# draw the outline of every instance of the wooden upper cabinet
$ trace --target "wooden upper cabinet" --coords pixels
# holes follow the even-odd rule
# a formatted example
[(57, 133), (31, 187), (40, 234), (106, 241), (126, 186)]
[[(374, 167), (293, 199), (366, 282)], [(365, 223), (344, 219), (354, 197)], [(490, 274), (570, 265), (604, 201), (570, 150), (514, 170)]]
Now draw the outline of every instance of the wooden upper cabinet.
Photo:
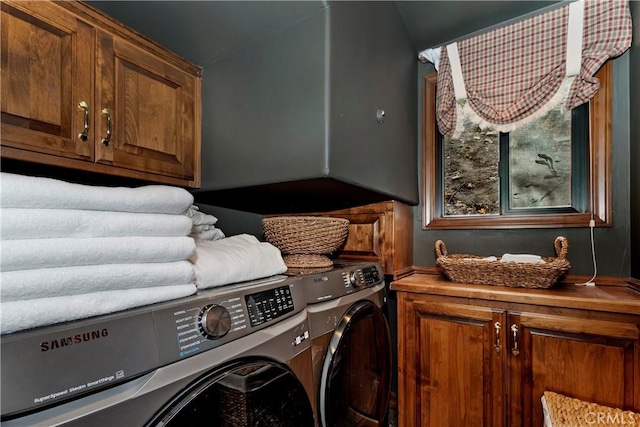
[(2, 2), (2, 156), (22, 160), (188, 187), (200, 186), (201, 69), (121, 25), (81, 2)]
[(304, 214), (344, 218), (349, 220), (349, 230), (347, 239), (338, 254), (338, 258), (343, 259), (373, 262), (377, 262), (381, 264), (385, 275), (391, 275), (395, 278), (401, 277), (412, 271), (413, 259), (413, 210), (412, 206), (396, 201), (387, 201), (335, 211)]
[(77, 106), (82, 100), (89, 107), (92, 103), (91, 77), (93, 32), (90, 26), (49, 2), (33, 2), (12, 6), (2, 1), (1, 29), (2, 33), (1, 55), (2, 73), (1, 77), (2, 145), (75, 159), (94, 160), (94, 148), (92, 134), (85, 142), (78, 137), (84, 126), (84, 111)]
[[(194, 180), (195, 160), (197, 130), (195, 93), (197, 88), (197, 79), (126, 41), (103, 32), (98, 32), (97, 107), (95, 114), (100, 140), (96, 161), (123, 167)], [(110, 143), (104, 142), (108, 133), (107, 112), (111, 118)]]

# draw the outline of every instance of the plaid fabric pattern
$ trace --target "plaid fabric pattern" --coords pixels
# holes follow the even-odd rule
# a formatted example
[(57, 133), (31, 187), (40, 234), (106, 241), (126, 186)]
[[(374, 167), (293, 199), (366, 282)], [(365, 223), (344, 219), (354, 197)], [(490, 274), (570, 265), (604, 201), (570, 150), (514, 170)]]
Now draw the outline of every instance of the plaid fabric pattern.
[[(562, 7), (457, 43), (464, 81), (466, 87), (468, 108), (472, 110), (472, 120), (481, 123), (485, 122), (496, 127), (521, 121), (547, 105), (558, 91), (565, 77), (565, 68), (569, 4)], [(589, 101), (599, 89), (599, 81), (593, 76), (607, 59), (623, 54), (631, 46), (632, 26), (628, 0), (586, 0), (584, 11), (584, 26), (581, 70), (570, 88), (565, 105), (568, 110)], [(441, 133), (453, 138), (457, 120), (462, 120), (457, 111), (450, 63), (446, 47), (442, 47), (438, 76), (436, 105), (438, 126)]]

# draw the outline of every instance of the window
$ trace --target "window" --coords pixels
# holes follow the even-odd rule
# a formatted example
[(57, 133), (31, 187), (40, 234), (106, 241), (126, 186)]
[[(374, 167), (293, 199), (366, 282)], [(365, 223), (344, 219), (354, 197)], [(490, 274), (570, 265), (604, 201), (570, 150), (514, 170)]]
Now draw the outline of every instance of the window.
[[(466, 136), (483, 142), (471, 145), (443, 138), (437, 130), (435, 117), (436, 73), (427, 75), (424, 82), (423, 159), (423, 229), (587, 227), (593, 214), (596, 226), (611, 226), (610, 146), (611, 142), (611, 64), (609, 60), (597, 74), (601, 85), (598, 94), (588, 103), (563, 116), (556, 110), (525, 128), (506, 134), (479, 129), (470, 124), (465, 128)], [(457, 171), (470, 165), (461, 165), (458, 159), (482, 157), (472, 173), (461, 174)], [(540, 132), (544, 127), (554, 135), (554, 142), (527, 140), (534, 132)], [(558, 151), (558, 142), (565, 146)], [(474, 183), (470, 176), (479, 181)]]

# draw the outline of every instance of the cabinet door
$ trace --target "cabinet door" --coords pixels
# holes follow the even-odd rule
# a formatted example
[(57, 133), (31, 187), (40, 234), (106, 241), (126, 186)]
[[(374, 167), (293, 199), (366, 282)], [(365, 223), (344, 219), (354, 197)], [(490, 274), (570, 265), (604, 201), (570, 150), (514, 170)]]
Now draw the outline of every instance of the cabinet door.
[[(199, 173), (200, 121), (199, 79), (166, 62), (160, 57), (153, 55), (121, 38), (99, 32), (98, 45), (96, 86), (98, 109), (94, 112), (99, 134), (96, 150), (96, 162), (188, 180), (194, 180)], [(109, 110), (111, 124), (109, 129), (105, 108)]]
[(1, 87), (2, 137), (3, 155), (15, 158), (26, 158), (36, 153), (79, 159), (92, 159), (94, 151), (92, 122), (88, 119), (89, 130), (84, 138), (79, 137), (85, 126), (85, 109), (79, 108), (80, 101), (86, 103), (86, 110), (90, 115), (92, 107), (91, 77), (93, 70), (92, 56), (93, 48), (93, 29), (53, 3), (37, 1), (31, 2), (2, 2), (1, 6)]
[[(561, 393), (571, 397), (608, 406), (639, 411), (638, 398), (634, 396), (634, 389), (638, 390), (638, 374), (640, 367), (638, 356), (638, 330), (635, 324), (600, 319), (578, 318), (561, 315), (551, 315), (527, 313), (508, 315), (510, 349), (508, 354), (510, 426), (540, 426), (544, 424), (541, 400), (544, 390)], [(518, 329), (514, 335), (513, 326)], [(511, 350), (517, 348), (516, 355)]]
[(399, 296), (399, 373), (399, 426), (498, 426), (504, 424), (504, 344), (502, 328), (505, 318), (504, 312), (490, 308), (459, 304), (409, 300)]
[(339, 258), (381, 263), (385, 275), (398, 275), (412, 269), (413, 256), (412, 223), (413, 214), (412, 207), (397, 201), (386, 201), (337, 211), (313, 213), (309, 215), (331, 216), (348, 219), (350, 223), (348, 236), (344, 245), (338, 253)]

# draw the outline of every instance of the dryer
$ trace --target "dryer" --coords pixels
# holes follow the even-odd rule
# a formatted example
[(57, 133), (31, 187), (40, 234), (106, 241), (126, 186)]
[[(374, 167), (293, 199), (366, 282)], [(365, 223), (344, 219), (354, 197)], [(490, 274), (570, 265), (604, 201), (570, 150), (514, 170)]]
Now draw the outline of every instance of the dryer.
[(193, 296), (104, 316), (2, 336), (2, 425), (7, 427), (24, 426), (178, 426), (182, 427), (207, 425), (285, 427), (313, 426), (310, 338), (305, 296), (300, 278), (276, 277), (201, 292)]
[(315, 406), (317, 425), (323, 427), (348, 426), (379, 426), (385, 423), (390, 396), (392, 372), (392, 345), (389, 325), (383, 311), (386, 298), (384, 276), (380, 265), (376, 263), (336, 261), (332, 270), (328, 272), (302, 276), (307, 297), (315, 396), (313, 400)]

